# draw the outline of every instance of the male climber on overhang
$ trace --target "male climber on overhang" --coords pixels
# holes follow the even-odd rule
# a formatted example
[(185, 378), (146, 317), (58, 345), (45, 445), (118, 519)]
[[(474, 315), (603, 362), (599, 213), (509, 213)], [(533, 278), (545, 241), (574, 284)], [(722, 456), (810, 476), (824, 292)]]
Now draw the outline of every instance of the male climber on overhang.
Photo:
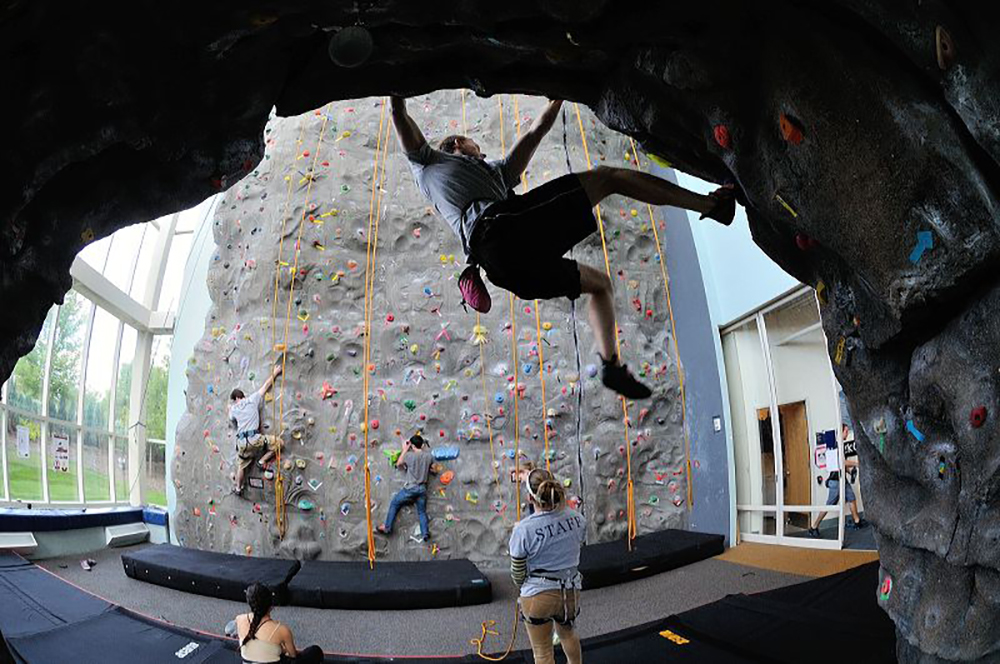
[[(408, 115), (404, 98), (392, 97), (392, 118), (419, 188), (460, 239), (471, 264), (484, 267), (490, 282), (525, 300), (565, 297), (574, 300), (582, 293), (590, 294), (589, 316), (603, 362), (602, 381), (605, 386), (630, 399), (648, 398), (652, 391), (633, 377), (615, 353), (615, 320), (611, 280), (601, 271), (564, 257), (567, 252), (598, 229), (592, 209), (609, 195), (619, 194), (655, 205), (670, 205), (698, 212), (728, 226), (735, 214), (735, 199), (731, 189), (721, 188), (709, 195), (699, 195), (655, 176), (628, 169), (601, 166), (588, 172), (566, 174), (519, 196), (512, 191), (540, 143), (557, 118), (563, 101), (553, 100), (503, 159), (487, 161), (479, 146), (469, 137), (454, 134), (443, 139), (436, 150), (430, 147), (415, 121)], [(478, 300), (477, 290), (482, 287), (477, 272), (472, 293)], [(471, 299), (472, 307), (484, 311)]]

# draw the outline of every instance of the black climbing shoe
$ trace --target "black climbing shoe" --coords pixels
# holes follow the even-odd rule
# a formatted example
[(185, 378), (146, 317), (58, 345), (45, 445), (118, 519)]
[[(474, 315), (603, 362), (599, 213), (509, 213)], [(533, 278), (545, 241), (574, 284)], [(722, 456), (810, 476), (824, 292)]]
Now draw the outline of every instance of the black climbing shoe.
[(626, 365), (618, 364), (615, 359), (609, 361), (603, 361), (602, 374), (602, 383), (606, 387), (628, 399), (648, 399), (652, 393), (649, 388), (635, 379), (628, 370)]
[(821, 536), (819, 529), (814, 527), (810, 527), (808, 530), (808, 535), (813, 538), (820, 538)]
[(711, 210), (701, 215), (699, 219), (710, 218), (726, 226), (730, 225), (734, 219), (736, 199), (734, 190), (732, 185), (725, 185), (712, 192), (709, 196), (716, 200)]

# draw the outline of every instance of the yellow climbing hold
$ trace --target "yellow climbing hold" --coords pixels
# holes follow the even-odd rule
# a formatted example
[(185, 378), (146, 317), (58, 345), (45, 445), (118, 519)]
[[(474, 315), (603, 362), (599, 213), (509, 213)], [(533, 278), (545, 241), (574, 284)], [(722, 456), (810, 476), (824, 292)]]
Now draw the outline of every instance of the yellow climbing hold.
[(418, 353), (419, 349), (419, 345), (415, 343), (410, 346), (409, 350), (411, 354), (416, 355)]
[(797, 218), (798, 214), (776, 191), (775, 198), (793, 217)]
[(551, 322), (545, 322), (543, 323), (542, 324), (542, 329), (547, 331), (551, 330), (553, 326)]
[(828, 295), (827, 288), (824, 282), (820, 279), (815, 288), (818, 301), (819, 300), (820, 304), (824, 306), (828, 304)]
[(667, 168), (673, 167), (672, 166), (671, 162), (660, 156), (653, 153), (647, 152), (646, 154), (648, 158), (656, 164), (662, 167)]

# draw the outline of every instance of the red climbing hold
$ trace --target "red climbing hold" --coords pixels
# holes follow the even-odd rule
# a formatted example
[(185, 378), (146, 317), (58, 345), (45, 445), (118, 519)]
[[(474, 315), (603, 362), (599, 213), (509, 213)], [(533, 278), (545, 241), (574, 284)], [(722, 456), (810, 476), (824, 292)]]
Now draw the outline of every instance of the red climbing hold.
[(374, 418), (371, 422), (371, 428), (372, 430), (376, 430), (379, 428), (380, 424), (379, 420)]
[(724, 125), (715, 125), (713, 130), (714, 138), (719, 146), (727, 150), (731, 148), (731, 140), (728, 128)]
[(979, 428), (984, 424), (987, 417), (987, 410), (985, 406), (980, 406), (973, 408), (970, 414), (970, 423), (973, 428)]
[(782, 112), (779, 117), (779, 123), (782, 135), (785, 140), (796, 145), (802, 142), (803, 138), (803, 132), (797, 121), (791, 118)]
[(795, 238), (796, 244), (799, 249), (803, 251), (808, 251), (817, 247), (819, 243), (814, 238), (802, 233), (798, 233)]
[(311, 154), (310, 153), (308, 150), (304, 150), (302, 154), (303, 157), (307, 157)]
[(387, 314), (386, 317), (386, 322), (389, 323), (393, 322), (395, 320), (393, 314)]

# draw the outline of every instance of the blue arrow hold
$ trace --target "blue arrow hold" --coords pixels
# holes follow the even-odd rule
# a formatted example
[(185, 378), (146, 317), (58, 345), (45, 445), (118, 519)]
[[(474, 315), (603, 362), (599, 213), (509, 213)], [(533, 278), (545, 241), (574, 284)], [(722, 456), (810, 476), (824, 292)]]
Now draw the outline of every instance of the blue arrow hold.
[(929, 231), (919, 231), (916, 233), (917, 239), (917, 243), (909, 256), (910, 262), (915, 264), (920, 261), (925, 251), (933, 248), (933, 234)]
[(907, 420), (906, 425), (907, 430), (916, 438), (918, 442), (923, 442), (925, 438), (924, 434), (918, 430), (912, 420)]

